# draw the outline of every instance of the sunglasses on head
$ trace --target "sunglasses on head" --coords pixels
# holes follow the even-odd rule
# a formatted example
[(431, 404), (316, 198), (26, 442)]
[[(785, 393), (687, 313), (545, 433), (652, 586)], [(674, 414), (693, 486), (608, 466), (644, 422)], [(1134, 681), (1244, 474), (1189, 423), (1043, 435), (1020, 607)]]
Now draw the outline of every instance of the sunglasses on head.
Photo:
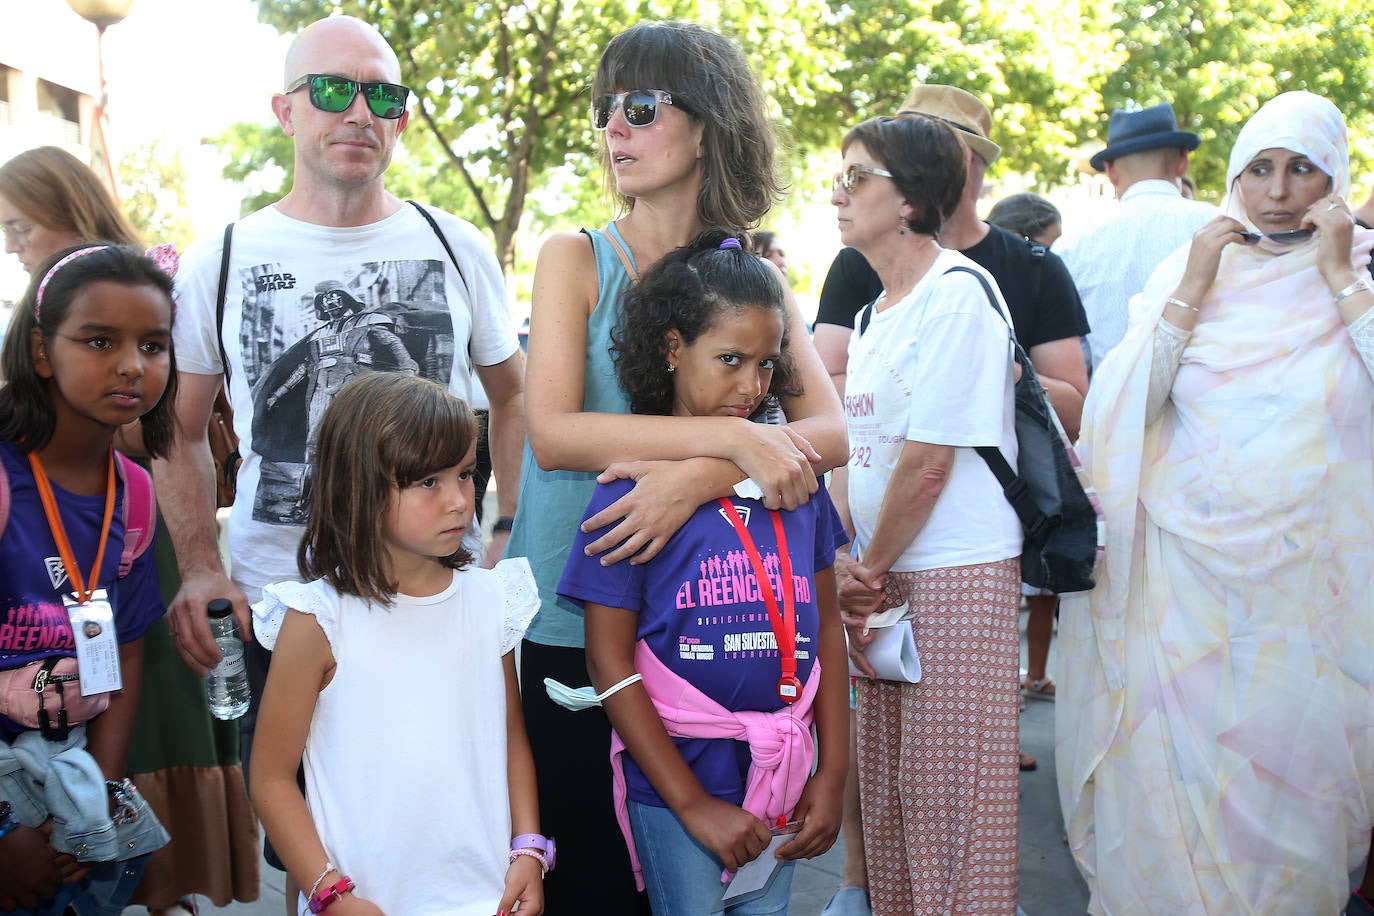
[(1240, 232), (1242, 243), (1248, 245), (1254, 245), (1266, 238), (1273, 242), (1280, 244), (1297, 244), (1309, 239), (1314, 235), (1315, 229), (1308, 228), (1283, 231), (1272, 233)]
[(837, 190), (842, 187), (846, 194), (852, 194), (868, 174), (882, 177), (893, 178), (893, 173), (884, 169), (856, 164), (851, 164), (833, 176), (832, 188)]
[(323, 74), (306, 74), (286, 89), (288, 95), (308, 86), (310, 102), (319, 110), (331, 113), (343, 112), (351, 106), (360, 90), (370, 112), (380, 118), (392, 120), (401, 118), (404, 113), (410, 90), (403, 85), (381, 82), (362, 82), (340, 76)]
[(593, 99), (591, 105), (591, 118), (593, 128), (598, 131), (605, 131), (617, 105), (622, 110), (626, 123), (632, 127), (646, 127), (655, 123), (659, 104), (674, 105), (672, 94), (664, 90), (650, 89), (639, 89), (604, 95)]

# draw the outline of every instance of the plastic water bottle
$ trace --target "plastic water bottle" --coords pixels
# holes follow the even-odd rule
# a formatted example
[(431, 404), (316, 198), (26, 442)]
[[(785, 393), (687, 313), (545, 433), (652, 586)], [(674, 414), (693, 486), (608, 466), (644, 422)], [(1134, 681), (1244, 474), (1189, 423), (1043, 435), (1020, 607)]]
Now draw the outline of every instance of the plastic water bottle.
[(245, 665), (245, 648), (239, 633), (230, 602), (224, 598), (210, 601), (207, 608), (211, 633), (222, 655), (221, 660), (209, 674), (206, 681), (207, 700), (211, 715), (222, 720), (236, 719), (249, 709), (250, 691)]

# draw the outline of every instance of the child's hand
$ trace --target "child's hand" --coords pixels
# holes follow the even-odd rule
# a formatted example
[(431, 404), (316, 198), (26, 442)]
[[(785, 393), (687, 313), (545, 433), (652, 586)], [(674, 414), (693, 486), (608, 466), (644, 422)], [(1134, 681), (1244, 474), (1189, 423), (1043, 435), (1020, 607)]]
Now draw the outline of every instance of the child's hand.
[(794, 838), (777, 850), (777, 857), (784, 860), (813, 858), (828, 851), (836, 841), (841, 826), (844, 773), (837, 776), (818, 773), (806, 783), (793, 817), (802, 822), (802, 828)]
[(39, 902), (52, 897), (63, 880), (63, 871), (56, 855), (43, 834), (34, 828), (19, 825), (0, 839), (0, 911), (9, 912), (19, 909), (30, 910), (37, 909)]
[(771, 832), (763, 821), (741, 808), (706, 794), (702, 800), (679, 812), (678, 816), (690, 834), (710, 849), (721, 861), (726, 870), (735, 871), (744, 864), (758, 857), (771, 841)]
[(497, 916), (510, 916), (518, 900), (519, 906), (516, 916), (538, 916), (543, 912), (544, 906), (543, 873), (542, 867), (536, 859), (530, 856), (523, 855), (515, 858), (508, 869), (506, 879), (505, 891), (500, 902)]
[(329, 907), (328, 912), (333, 916), (386, 916), (377, 905), (363, 897), (358, 896), (356, 892), (349, 892), (344, 894), (334, 903)]

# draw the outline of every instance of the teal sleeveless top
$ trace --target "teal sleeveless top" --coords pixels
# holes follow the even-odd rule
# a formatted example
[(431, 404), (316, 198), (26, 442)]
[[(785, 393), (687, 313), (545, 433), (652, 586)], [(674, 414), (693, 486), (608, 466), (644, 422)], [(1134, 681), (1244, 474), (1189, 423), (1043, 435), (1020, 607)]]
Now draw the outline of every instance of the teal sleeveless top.
[[(563, 647), (585, 647), (583, 608), (556, 595), (556, 590), (578, 528), (596, 485), (597, 473), (540, 469), (527, 442), (524, 451), (517, 512), (505, 556), (528, 558), (539, 589), (541, 608), (526, 632), (526, 639), (539, 644)], [(598, 302), (588, 319), (585, 364), (584, 411), (598, 413), (630, 413), (629, 402), (619, 387), (610, 351), (612, 333), (622, 314), (621, 299), (633, 284), (606, 234), (612, 235), (628, 254), (629, 249), (612, 222), (603, 230), (583, 230), (592, 242), (598, 278)]]

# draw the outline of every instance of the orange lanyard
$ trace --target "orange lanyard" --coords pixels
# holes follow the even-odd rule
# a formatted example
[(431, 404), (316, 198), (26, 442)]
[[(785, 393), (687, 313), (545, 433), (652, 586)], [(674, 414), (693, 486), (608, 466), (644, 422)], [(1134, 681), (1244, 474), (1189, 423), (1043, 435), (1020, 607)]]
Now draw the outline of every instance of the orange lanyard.
[(109, 452), (109, 458), (104, 519), (99, 537), (95, 561), (90, 577), (90, 589), (86, 587), (63, 525), (51, 485), (36, 452), (27, 453), (50, 530), (77, 600), (83, 604), (87, 603), (96, 588), (113, 518), (116, 488), (114, 455), (112, 447)]

